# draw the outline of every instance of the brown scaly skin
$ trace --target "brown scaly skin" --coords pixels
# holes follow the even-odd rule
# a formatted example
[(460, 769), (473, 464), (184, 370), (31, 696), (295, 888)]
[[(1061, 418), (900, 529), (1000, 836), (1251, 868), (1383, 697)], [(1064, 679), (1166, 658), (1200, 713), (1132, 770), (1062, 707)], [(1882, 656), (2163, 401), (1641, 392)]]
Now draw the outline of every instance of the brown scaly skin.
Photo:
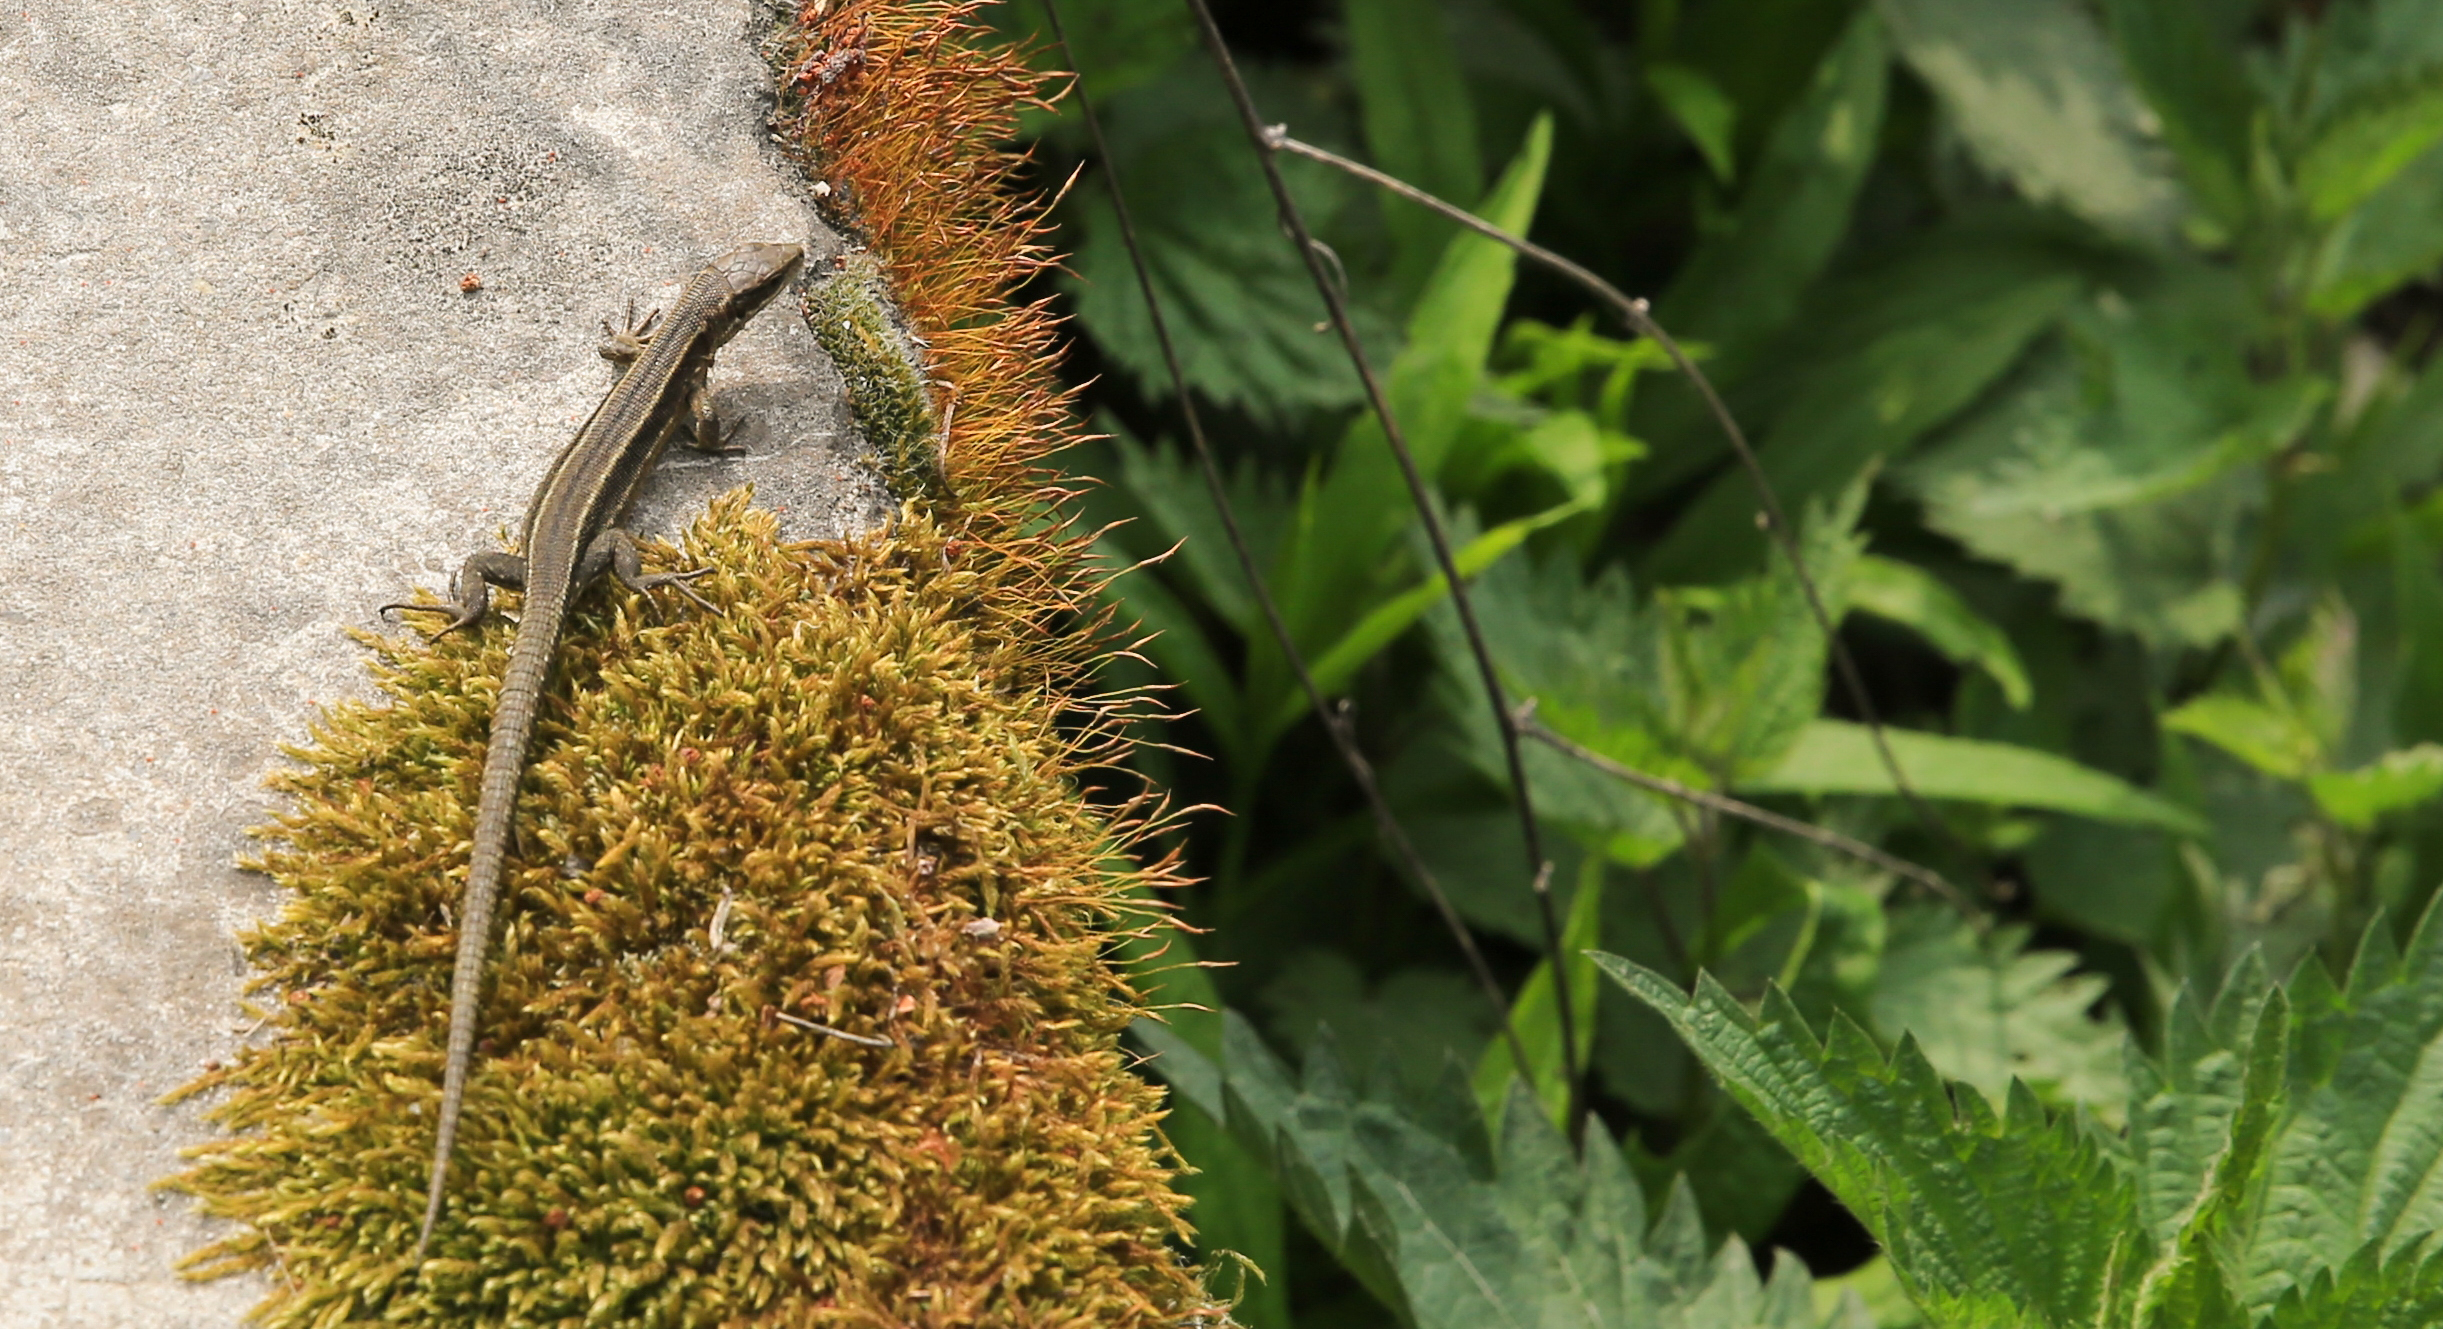
[(476, 624), (486, 615), (493, 585), (524, 592), (523, 611), (498, 694), (482, 774), (455, 961), (445, 1075), (425, 1214), (414, 1252), (420, 1265), (439, 1217), (470, 1068), (491, 924), (512, 834), (517, 787), (525, 766), (537, 705), (576, 594), (608, 571), (633, 591), (668, 586), (711, 609), (683, 583), (710, 570), (644, 575), (633, 538), (615, 524), (673, 438), (704, 452), (727, 450), (708, 398), (707, 379), (715, 354), (746, 321), (793, 281), (804, 263), (801, 246), (751, 243), (722, 255), (692, 277), (670, 308), (614, 333), (601, 352), (627, 369), (588, 421), (555, 459), (529, 505), (517, 555), (489, 551), (468, 558), (453, 581), (453, 606), (391, 604), (382, 608), (453, 612), (443, 634)]

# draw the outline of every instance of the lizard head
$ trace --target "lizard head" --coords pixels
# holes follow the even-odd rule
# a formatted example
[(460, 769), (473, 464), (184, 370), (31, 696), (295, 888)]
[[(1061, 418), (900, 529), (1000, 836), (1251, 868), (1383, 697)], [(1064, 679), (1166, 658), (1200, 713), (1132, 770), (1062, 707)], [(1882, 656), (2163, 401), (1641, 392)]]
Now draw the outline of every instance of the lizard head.
[(730, 331), (749, 320), (794, 280), (803, 265), (804, 249), (796, 244), (750, 244), (737, 247), (713, 260), (710, 266), (721, 276), (728, 289), (719, 314)]

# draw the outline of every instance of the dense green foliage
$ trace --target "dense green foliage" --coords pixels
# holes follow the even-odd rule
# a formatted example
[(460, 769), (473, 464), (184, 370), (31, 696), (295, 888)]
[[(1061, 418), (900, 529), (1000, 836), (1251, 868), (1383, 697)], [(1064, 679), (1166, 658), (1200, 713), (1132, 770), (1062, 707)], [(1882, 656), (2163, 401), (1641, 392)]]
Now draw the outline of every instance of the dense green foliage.
[[(2438, 1283), (2422, 1190), (2372, 1219), (2348, 1206), (2419, 1175), (2407, 1142), (2443, 1132), (2443, 1107), (2405, 1086), (2370, 1100), (2365, 1059), (2412, 1087), (2432, 1034), (2401, 1010), (2437, 1001), (2433, 929), (2394, 957), (2443, 870), (2443, 368), (2428, 369), (2443, 252), (2443, 9), (2420, 0), (1375, 0), (1223, 8), (1267, 118), (1531, 234), (1640, 295), (1692, 346), (1753, 438), (1928, 820), (1898, 793), (1728, 444), (1665, 358), (1506, 250), (1305, 159), (1281, 164), (1340, 269), (1409, 441), (1449, 517), (1503, 683), (1555, 732), (1629, 767), (1753, 800), (1935, 868), (1968, 889), (1965, 913), (1853, 858), (1630, 788), (1539, 745), (1525, 763), (1569, 945), (1551, 973), (1499, 735), (1409, 500), (1183, 9), (1137, 0), (1068, 0), (1064, 8), (1231, 494), (1300, 652), (1351, 711), (1395, 808), (1502, 978), (1534, 1083), (1519, 1085), (1496, 1010), (1368, 818), (1243, 580), (1190, 455), (1098, 170), (1060, 205), (1080, 381), (1110, 440), (1070, 456), (1116, 565), (1152, 560), (1108, 592), (1152, 635), (1111, 681), (1170, 684), (1182, 716), (1146, 730), (1139, 767), (1183, 798), (1228, 809), (1192, 823), (1186, 947), (1229, 968), (1146, 971), (1165, 996), (1229, 1010), (1156, 1029), (1204, 1241), (1263, 1266), (1239, 1313), (1251, 1325), (1820, 1323), (1791, 1264), (1743, 1284), (1727, 1268), (1778, 1244), (1850, 1274), (1855, 1323), (2419, 1324)], [(1090, 155), (1073, 100), (1029, 122), (1047, 181)], [(1594, 1113), (1574, 1156), (1564, 1145), (1567, 1066), (1586, 1070)], [(1563, 1047), (1556, 996), (1577, 998), (1580, 1046)], [(2346, 993), (2330, 982), (2368, 937)]]

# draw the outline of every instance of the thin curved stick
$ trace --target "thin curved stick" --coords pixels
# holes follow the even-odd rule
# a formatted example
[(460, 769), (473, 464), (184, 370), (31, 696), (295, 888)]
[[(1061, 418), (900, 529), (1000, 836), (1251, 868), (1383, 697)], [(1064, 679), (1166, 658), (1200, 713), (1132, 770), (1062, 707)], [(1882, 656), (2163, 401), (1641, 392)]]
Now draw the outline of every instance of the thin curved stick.
[[(1367, 758), (1358, 746), (1345, 717), (1329, 704), (1291, 635), (1240, 527), (1183, 373), (1098, 116), (1086, 94), (1081, 73), (1071, 84), (1110, 186), (1116, 217), (1180, 406), (1200, 470), (1242, 572), (1284, 656), (1291, 665), (1313, 709), (1367, 801), (1379, 834), (1425, 893), (1461, 951), (1481, 989), (1500, 1016), (1502, 1033), (1521, 1079), (1532, 1082), (1531, 1062), (1509, 1016), (1510, 1003), (1468, 928), (1392, 812)], [(1065, 65), (1076, 68), (1054, 0), (1042, 0)]]
[(1919, 884), (1977, 918), (1962, 891), (1949, 880), (1933, 870), (1809, 822), (1788, 817), (1740, 800), (1632, 768), (1556, 733), (1528, 714), (1533, 699), (1520, 707), (1522, 733), (1605, 774), (1632, 785), (1798, 838), (1856, 859)]
[(1699, 393), (1750, 478), (1764, 509), (1764, 524), (1795, 573), (1811, 613), (1827, 641), (1848, 695), (1870, 733), (1880, 761), (1915, 816), (1965, 860), (1973, 857), (1949, 825), (1941, 819), (1907, 779), (1891, 747), (1853, 656), (1839, 639), (1780, 502), (1747, 438), (1707, 377), (1650, 314), (1647, 300), (1629, 297), (1585, 267), (1384, 172), (1291, 137), (1284, 126), (1268, 126), (1262, 133), (1268, 147), (1318, 161), (1370, 182), (1498, 242), (1572, 280), (1612, 307), (1633, 331), (1656, 342)]
[(1565, 1120), (1569, 1139), (1578, 1139), (1585, 1115), (1584, 1075), (1575, 1053), (1577, 1016), (1566, 975), (1559, 918), (1548, 884), (1550, 875), (1524, 763), (1521, 740), (1444, 526), (1379, 380), (1358, 337), (1338, 287), (1332, 282), (1319, 246), (1280, 173), (1273, 144), (1205, 0), (1186, 0), (1198, 23), (1205, 44), (1238, 111), (1275, 202), (1280, 221), (1291, 237), (1323, 302), (1396, 461), (1448, 590), (1478, 673), (1496, 717), (1522, 835), (1546, 955), (1551, 965), (1566, 1084)]

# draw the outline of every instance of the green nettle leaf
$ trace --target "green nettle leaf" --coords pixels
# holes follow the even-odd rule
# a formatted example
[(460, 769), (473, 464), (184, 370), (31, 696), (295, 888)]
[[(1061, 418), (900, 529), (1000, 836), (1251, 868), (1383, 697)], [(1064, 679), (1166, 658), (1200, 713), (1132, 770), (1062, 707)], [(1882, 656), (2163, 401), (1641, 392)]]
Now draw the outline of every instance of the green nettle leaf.
[(2361, 89), (2327, 112), (2296, 167), (2296, 184), (2312, 215), (2318, 221), (2332, 221), (2357, 207), (2443, 139), (2443, 69), (2428, 69), (2397, 81)]
[(2328, 595), (2317, 603), (2306, 627), (2284, 653), (2276, 670), (2259, 670), (2254, 697), (2222, 692), (2198, 697), (2161, 717), (2164, 728), (2206, 740), (2259, 770), (2282, 779), (2301, 780), (2329, 768), (2333, 752), (2346, 734), (2356, 711), (2357, 621), (2337, 595)]
[(1882, 24), (1870, 9), (1861, 9), (1841, 39), (1826, 53), (1805, 94), (1783, 114), (1756, 165), (1730, 231), (1704, 245), (1681, 270), (1660, 305), (1662, 320), (1676, 335), (1700, 337), (1743, 346), (1785, 325), (1797, 308), (1800, 294), (1821, 272), (1847, 228), (1856, 195), (1874, 158), (1883, 116), (1889, 54)]
[(1898, 475), (1924, 502), (1929, 525), (2031, 576), (2059, 583), (2068, 608), (2161, 646), (2210, 645), (2237, 627), (2243, 524), (2261, 502), (2263, 488), (2250, 469), (2300, 436), (2331, 392), (2325, 379), (2302, 374), (2260, 383), (2243, 359), (2252, 305), (2228, 273), (2195, 271), (2176, 274), (2133, 303), (2108, 291), (2073, 311), (2059, 340), (2044, 346), (2008, 389)]
[(2443, 1259), (2431, 1240), (2443, 1221), (2443, 1097), (2433, 1070), (2443, 1057), (2443, 911), (2430, 910), (2403, 952), (2381, 920), (2369, 927), (2345, 987), (2312, 958), (2281, 986), (2252, 958), (2232, 975), (2210, 1008), (2184, 990), (2165, 1011), (2162, 1055), (2126, 1051), (2125, 1130), (2110, 1130), (2086, 1111), (2053, 1111), (2015, 1081), (1999, 1114), (1982, 1093), (1946, 1084), (1913, 1037), (1889, 1053), (1838, 1013), (1822, 1042), (1777, 989), (1753, 1012), (1705, 977), (1693, 993), (1616, 956), (1596, 956), (1606, 972), (1667, 1019), (1711, 1073), (1869, 1227), (1911, 1298), (1934, 1324), (1989, 1326), (2332, 1326), (2428, 1324), (2443, 1302)]
[(1880, 8), (1904, 57), (1935, 91), (1962, 136), (1981, 161), (2034, 202), (2055, 204), (2112, 232), (2147, 240), (2168, 241), (2181, 218), (2185, 202), (2169, 156), (2155, 137), (2155, 118), (2130, 85), (2121, 60), (2086, 9), (2072, 0), (1882, 0)]
[(1385, 1092), (1397, 1087), (1422, 1091), (1437, 1084), (1453, 1055), (1472, 1056), (1494, 1032), (1499, 1013), (1488, 1006), (1484, 993), (1459, 970), (1417, 967), (1398, 970), (1370, 984), (1355, 962), (1340, 952), (1316, 949), (1293, 956), (1264, 988), (1260, 1000), (1276, 1038), (1302, 1057), (1322, 1040), (1329, 1040), (1346, 1062), (1369, 1072), (1368, 1083)]
[(2284, 779), (2302, 779), (2321, 762), (2321, 746), (2314, 732), (2289, 710), (2238, 695), (2214, 694), (2198, 697), (2161, 716), (2165, 729), (2199, 738), (2266, 773)]
[(1667, 1326), (1684, 1329), (1868, 1329), (1863, 1306), (1848, 1298), (1827, 1317), (1813, 1309), (1812, 1281), (1796, 1258), (1778, 1257), (1769, 1280), (1760, 1279), (1746, 1245), (1735, 1237), (1710, 1249), (1696, 1204), (1684, 1184), (1675, 1186), (1660, 1215), (1650, 1218), (1640, 1186), (1605, 1130), (1592, 1128), (1578, 1157), (1521, 1085), (1490, 1138), (1462, 1082), (1392, 1100), (1354, 1091), (1327, 1041), (1318, 1043), (1295, 1080), (1236, 1013), (1228, 1013), (1223, 1055), (1216, 1059), (1149, 1020), (1133, 1031), (1156, 1056), (1151, 1065), (1186, 1099), (1222, 1120), (1272, 1171), (1311, 1232), (1367, 1289), (1416, 1329), (1541, 1329), (1545, 1326)]
[(2127, 1093), (2121, 1069), (2126, 1034), (2118, 1017), (2096, 1019), (2087, 1014), (2110, 985), (2101, 975), (2070, 975), (2080, 958), (2070, 951), (2026, 949), (2030, 933), (2023, 927), (2000, 928), (1982, 935), (1953, 912), (1931, 905), (1895, 911), (1869, 1006), (1872, 1028), (1888, 1042), (1910, 1036), (1943, 1078), (1972, 1085), (1998, 1106), (2005, 1104), (2013, 1080), (2024, 1081), (2050, 1106), (2085, 1105), (2116, 1121)]
[(2390, 752), (2369, 765), (2352, 771), (2318, 773), (2309, 779), (2309, 789), (2317, 804), (2338, 822), (2355, 829), (2366, 830), (2385, 814), (2415, 808), (2443, 793), (2443, 745), (2421, 743), (2409, 748)]
[(2164, 138), (2179, 158), (2193, 195), (2226, 232), (2246, 221), (2251, 201), (2248, 194), (2249, 135), (2258, 100), (2232, 44), (2217, 33), (2203, 7), (2192, 0), (2103, 0), (2115, 46), (2161, 124)]
[[(1513, 696), (1534, 699), (1542, 722), (1560, 734), (1634, 768), (1714, 788), (1774, 767), (1821, 707), (1826, 647), (1796, 578), (1785, 563), (1731, 586), (1672, 590), (1640, 605), (1625, 576), (1612, 568), (1588, 583), (1564, 556), (1532, 567), (1517, 559), (1497, 565), (1480, 581), (1474, 598), (1489, 648)], [(1537, 744), (1525, 754), (1539, 810), (1592, 848), (1633, 866), (1652, 862), (1678, 844), (1682, 832), (1675, 808)], [(1499, 784), (1509, 778), (1497, 733), (1455, 614), (1438, 610), (1432, 617), (1445, 710), (1461, 728), (1471, 765)], [(1815, 505), (1802, 532), (1802, 551), (1828, 613), (1838, 620), (1859, 541), (1849, 533), (1865, 500), (1860, 482), (1835, 506)]]
[[(1272, 421), (1308, 409), (1345, 406), (1360, 399), (1361, 388), (1337, 339), (1313, 331), (1325, 313), (1301, 259), (1279, 232), (1272, 198), (1246, 148), (1244, 132), (1218, 82), (1200, 65), (1181, 65), (1162, 78), (1108, 99), (1103, 108), (1111, 145), (1188, 381), (1199, 392)], [(1080, 195), (1074, 290), (1080, 320), (1106, 354), (1133, 373), (1150, 395), (1165, 399), (1173, 390), (1108, 199), (1092, 186)], [(1322, 227), (1356, 196), (1354, 184), (1326, 166), (1294, 160), (1280, 163), (1312, 223)], [(1393, 343), (1395, 327), (1360, 286), (1353, 290), (1353, 314), (1369, 347)]]
[[(1325, 474), (1310, 481), (1298, 497), (1297, 514), (1270, 571), (1273, 588), (1291, 630), (1308, 650), (1334, 639), (1394, 586), (1384, 585), (1398, 569), (1399, 537), (1415, 523), (1414, 505), (1378, 422), (1368, 413), (1351, 426)], [(1471, 233), (1452, 239), (1411, 315), (1407, 342), (1384, 374), (1389, 401), (1421, 473), (1434, 476), (1464, 431), (1469, 407), (1484, 374), (1515, 272), (1515, 254), (1506, 247)], [(1540, 117), (1481, 211), (1489, 220), (1517, 232), (1529, 228), (1552, 143), (1551, 121)], [(1253, 691), (1278, 697), (1294, 687), (1266, 633), (1254, 636)]]
[[(1213, 503), (1198, 467), (1174, 447), (1153, 447), (1138, 442), (1119, 421), (1106, 416), (1096, 420), (1117, 455), (1119, 484), (1155, 529), (1145, 552), (1151, 554), (1176, 545), (1179, 553), (1172, 562), (1204, 603), (1242, 633), (1260, 632), (1263, 626), (1220, 513)], [(1225, 493), (1236, 521), (1260, 567), (1279, 545), (1292, 518), (1289, 499), (1253, 465), (1244, 463), (1224, 478)]]
[[(1349, 0), (1344, 10), (1349, 49), (1349, 74), (1357, 92), (1367, 141), (1375, 166), (1440, 198), (1458, 201), (1475, 200), (1482, 190), (1483, 170), (1473, 103), (1445, 17), (1445, 7), (1436, 0)], [(1451, 223), (1408, 203), (1390, 202), (1385, 215), (1404, 271), (1421, 277), (1454, 229)]]
[[(1773, 345), (1801, 358), (1786, 384), (1757, 389), (1758, 401), (1739, 404), (1743, 416), (1767, 421), (1758, 454), (1786, 510), (1837, 492), (1877, 459), (1893, 459), (1971, 403), (2021, 358), (2029, 343), (2053, 324), (2084, 282), (2054, 254), (1954, 237), (1822, 298), (1830, 323), (1809, 324)], [(1763, 566), (1768, 541), (1753, 520), (1760, 507), (1753, 482), (1742, 467), (1725, 468), (1683, 512), (1644, 567), (1649, 578), (1668, 584), (1718, 581)], [(1691, 465), (1721, 455), (1710, 431), (1703, 447), (1678, 456), (1660, 455), (1636, 477), (1642, 491), (1688, 473)]]
[[(1925, 797), (2047, 809), (2125, 825), (2154, 827), (2193, 837), (2207, 833), (2197, 814), (2137, 788), (2112, 775), (2047, 752), (2015, 745), (1886, 727), (1886, 740), (1911, 787)], [(1865, 726), (1821, 718), (1807, 725), (1773, 768), (1744, 778), (1736, 786), (1742, 792), (1764, 794), (1895, 794), (1895, 789)]]
[[(1066, 0), (1060, 5), (1072, 56), (1092, 85), (1095, 98), (1103, 101), (1156, 79), (1179, 58), (1193, 51), (1198, 41), (1193, 15), (1183, 6), (1145, 5), (1139, 0)], [(984, 12), (993, 26), (1014, 40), (1029, 42), (1049, 59), (1059, 57), (1041, 7), (1036, 5), (1003, 5)], [(1075, 118), (1077, 102), (1071, 98), (1060, 107), (1061, 113)]]
[(1734, 138), (1737, 106), (1709, 77), (1694, 69), (1661, 61), (1649, 65), (1646, 71), (1647, 85), (1672, 119), (1700, 151), (1716, 178), (1727, 185), (1736, 175)]
[[(1516, 559), (1499, 562), (1477, 582), (1471, 598), (1497, 665), (1515, 696), (1536, 698), (1542, 722), (1629, 765), (1701, 783), (1706, 773), (1667, 746), (1669, 720), (1662, 710), (1663, 664), (1659, 629), (1617, 568), (1584, 582), (1566, 558)], [(1676, 810), (1662, 800), (1595, 772), (1538, 743), (1522, 751), (1540, 815), (1594, 851), (1637, 866), (1657, 861), (1679, 845), (1683, 834)], [(1440, 706), (1456, 728), (1454, 744), (1478, 773), (1505, 789), (1509, 775), (1498, 729), (1454, 613), (1444, 607), (1427, 616), (1440, 666), (1436, 679)]]
[(1849, 594), (1852, 608), (1910, 627), (1954, 663), (1981, 670), (1997, 685), (2009, 707), (2025, 711), (2032, 699), (2032, 690), (2016, 651), (2005, 632), (1975, 612), (1931, 572), (1907, 563), (1865, 554), (1852, 567)]
[(2337, 323), (2406, 282), (2432, 271), (2443, 258), (2443, 150), (2430, 150), (2407, 165), (2333, 225), (2316, 252), (2308, 280), (2308, 306), (2315, 312)]

